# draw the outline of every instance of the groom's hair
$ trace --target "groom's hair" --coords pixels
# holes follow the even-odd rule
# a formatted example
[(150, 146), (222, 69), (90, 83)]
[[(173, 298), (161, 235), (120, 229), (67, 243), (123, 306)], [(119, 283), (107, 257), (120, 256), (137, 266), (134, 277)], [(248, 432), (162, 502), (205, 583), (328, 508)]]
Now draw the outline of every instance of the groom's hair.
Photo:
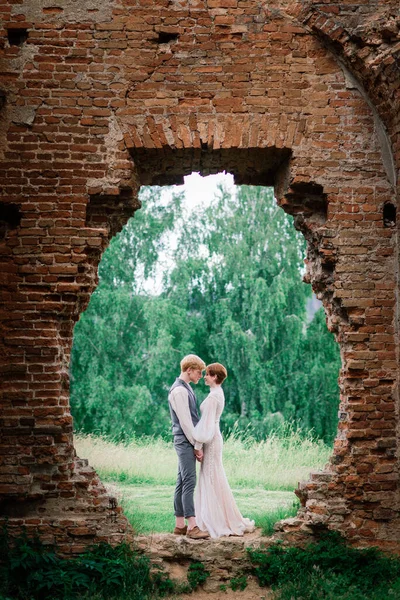
[(223, 382), (227, 377), (227, 371), (225, 367), (221, 364), (219, 363), (214, 363), (206, 366), (206, 372), (207, 374), (212, 376), (216, 376), (216, 381), (218, 384), (222, 384)]
[(196, 355), (192, 354), (185, 356), (181, 361), (180, 365), (181, 369), (182, 372), (186, 372), (189, 368), (198, 369), (202, 370), (206, 367), (205, 363), (201, 358)]

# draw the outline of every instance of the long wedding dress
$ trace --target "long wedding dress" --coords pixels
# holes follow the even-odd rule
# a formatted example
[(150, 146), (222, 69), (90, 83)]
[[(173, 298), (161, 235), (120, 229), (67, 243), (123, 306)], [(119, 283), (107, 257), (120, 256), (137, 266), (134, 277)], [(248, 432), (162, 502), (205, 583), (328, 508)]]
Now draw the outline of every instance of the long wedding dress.
[(219, 424), (224, 407), (224, 393), (221, 386), (211, 388), (210, 393), (200, 406), (201, 418), (194, 430), (194, 436), (195, 440), (204, 444), (203, 449), (204, 454), (200, 469), (199, 479), (195, 494), (195, 506), (196, 522), (200, 529), (207, 530), (212, 538), (232, 535), (241, 536), (246, 532), (252, 532), (255, 527), (254, 521), (243, 517), (236, 504), (225, 473), (222, 461), (222, 454), (223, 442)]

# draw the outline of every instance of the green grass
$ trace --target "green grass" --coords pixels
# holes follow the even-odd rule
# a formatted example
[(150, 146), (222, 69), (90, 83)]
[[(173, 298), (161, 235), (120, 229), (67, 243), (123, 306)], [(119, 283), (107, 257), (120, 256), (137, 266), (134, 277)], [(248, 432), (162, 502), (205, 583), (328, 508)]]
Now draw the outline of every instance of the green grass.
[(278, 505), (274, 510), (272, 508), (263, 514), (256, 518), (256, 526), (262, 528), (262, 536), (271, 536), (274, 532), (274, 525), (279, 521), (296, 515), (299, 508), (299, 503), (297, 499), (293, 500), (293, 494), (290, 498), (291, 502), (287, 504), (283, 503)]
[[(172, 502), (174, 491), (174, 486), (161, 486), (118, 484), (107, 484), (108, 490), (117, 495), (127, 517), (138, 534), (146, 534), (170, 532), (174, 529), (174, 519), (172, 507)], [(273, 530), (273, 525), (277, 520), (294, 515), (297, 511), (297, 506), (293, 506), (294, 496), (292, 492), (273, 491), (269, 492), (260, 488), (254, 489), (234, 488), (233, 492), (239, 508), (243, 515), (255, 520), (257, 527), (261, 527), (264, 535), (270, 535)]]
[[(307, 478), (310, 470), (321, 469), (328, 460), (331, 449), (322, 443), (290, 429), (280, 434), (271, 434), (265, 441), (257, 442), (249, 436), (242, 438), (232, 435), (224, 442), (224, 466), (240, 510), (244, 516), (254, 519), (265, 535), (271, 535), (275, 521), (295, 515), (297, 507), (293, 491), (300, 480)], [(177, 458), (172, 444), (160, 439), (136, 440), (121, 445), (100, 437), (76, 435), (75, 446), (80, 457), (87, 458), (113, 493), (117, 496), (136, 532), (142, 534), (173, 531), (174, 523), (172, 506), (177, 467)]]

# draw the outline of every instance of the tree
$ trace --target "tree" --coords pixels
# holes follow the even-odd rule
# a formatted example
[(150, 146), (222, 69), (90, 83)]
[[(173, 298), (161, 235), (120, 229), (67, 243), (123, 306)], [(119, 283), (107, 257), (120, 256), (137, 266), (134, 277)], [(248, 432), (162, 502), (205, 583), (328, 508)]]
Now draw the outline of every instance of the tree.
[[(160, 386), (176, 368), (171, 355), (171, 345), (185, 346), (184, 314), (179, 313), (179, 307), (168, 305), (163, 299), (146, 295), (143, 288), (145, 278), (153, 273), (166, 244), (166, 233), (173, 229), (174, 223), (179, 214), (182, 196), (178, 194), (162, 195), (162, 188), (145, 188), (142, 198), (144, 207), (111, 242), (102, 259), (99, 269), (99, 284), (90, 301), (88, 308), (75, 327), (71, 363), (71, 406), (75, 421), (75, 427), (86, 432), (96, 432), (124, 438), (135, 433), (139, 435), (164, 434), (168, 428), (168, 412), (165, 403), (157, 404), (157, 398), (152, 392), (154, 385)], [(162, 321), (162, 326), (156, 327)]]
[[(232, 194), (222, 187), (208, 208), (200, 209), (185, 218), (181, 210), (181, 197), (171, 192), (163, 196), (160, 189), (146, 188), (144, 207), (111, 243), (100, 265), (100, 283), (85, 314), (76, 326), (72, 366), (73, 381), (71, 399), (77, 427), (86, 431), (97, 431), (113, 435), (167, 435), (170, 429), (167, 400), (168, 389), (178, 371), (180, 358), (191, 351), (199, 354), (208, 363), (217, 361), (227, 365), (229, 375), (225, 384), (226, 406), (223, 417), (224, 428), (251, 426), (256, 436), (264, 437), (274, 424), (293, 419), (306, 429), (312, 428), (324, 439), (331, 440), (335, 428), (338, 399), (337, 375), (339, 366), (338, 348), (324, 323), (323, 310), (308, 327), (306, 321), (306, 300), (312, 290), (301, 281), (305, 241), (292, 225), (292, 220), (276, 205), (271, 188), (241, 186)], [(177, 240), (172, 267), (164, 269), (161, 293), (145, 291), (145, 278), (157, 272), (168, 245), (168, 233), (174, 230)]]
[(203, 315), (207, 325), (204, 338), (198, 346), (208, 361), (218, 360), (228, 366), (229, 377), (225, 384), (226, 406), (224, 417), (225, 425), (231, 427), (238, 420), (240, 428), (251, 424), (255, 432), (263, 436), (271, 423), (271, 415), (278, 414), (285, 418), (296, 418), (299, 390), (292, 376), (293, 367), (301, 361), (306, 315), (306, 299), (311, 293), (310, 288), (301, 282), (301, 271), (303, 267), (304, 239), (293, 227), (291, 220), (276, 204), (271, 188), (241, 186), (234, 197), (223, 188), (213, 203), (199, 216), (197, 227), (183, 230), (176, 258), (176, 266), (169, 278), (168, 294), (177, 302), (186, 298), (186, 309), (191, 316)]
[(323, 438), (327, 443), (332, 443), (336, 432), (339, 400), (338, 372), (341, 365), (339, 348), (332, 334), (327, 330), (324, 309), (320, 308), (307, 328), (306, 334), (303, 340), (302, 351), (303, 360), (301, 364), (297, 365), (296, 376), (300, 393), (298, 397), (297, 408), (295, 415), (297, 421), (315, 432), (318, 437)]

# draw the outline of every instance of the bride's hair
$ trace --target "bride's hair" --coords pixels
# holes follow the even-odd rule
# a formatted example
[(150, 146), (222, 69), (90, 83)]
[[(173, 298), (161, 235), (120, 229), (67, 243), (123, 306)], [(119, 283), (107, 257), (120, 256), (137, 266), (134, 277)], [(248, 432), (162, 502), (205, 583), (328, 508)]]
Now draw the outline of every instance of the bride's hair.
[(221, 364), (219, 363), (212, 363), (212, 364), (206, 366), (206, 372), (207, 374), (212, 376), (216, 376), (216, 383), (220, 384), (224, 383), (223, 382), (227, 377), (227, 371), (225, 367)]
[(204, 362), (201, 358), (196, 355), (192, 354), (185, 356), (181, 361), (180, 365), (182, 373), (183, 372), (185, 372), (190, 368), (203, 370), (206, 366)]

